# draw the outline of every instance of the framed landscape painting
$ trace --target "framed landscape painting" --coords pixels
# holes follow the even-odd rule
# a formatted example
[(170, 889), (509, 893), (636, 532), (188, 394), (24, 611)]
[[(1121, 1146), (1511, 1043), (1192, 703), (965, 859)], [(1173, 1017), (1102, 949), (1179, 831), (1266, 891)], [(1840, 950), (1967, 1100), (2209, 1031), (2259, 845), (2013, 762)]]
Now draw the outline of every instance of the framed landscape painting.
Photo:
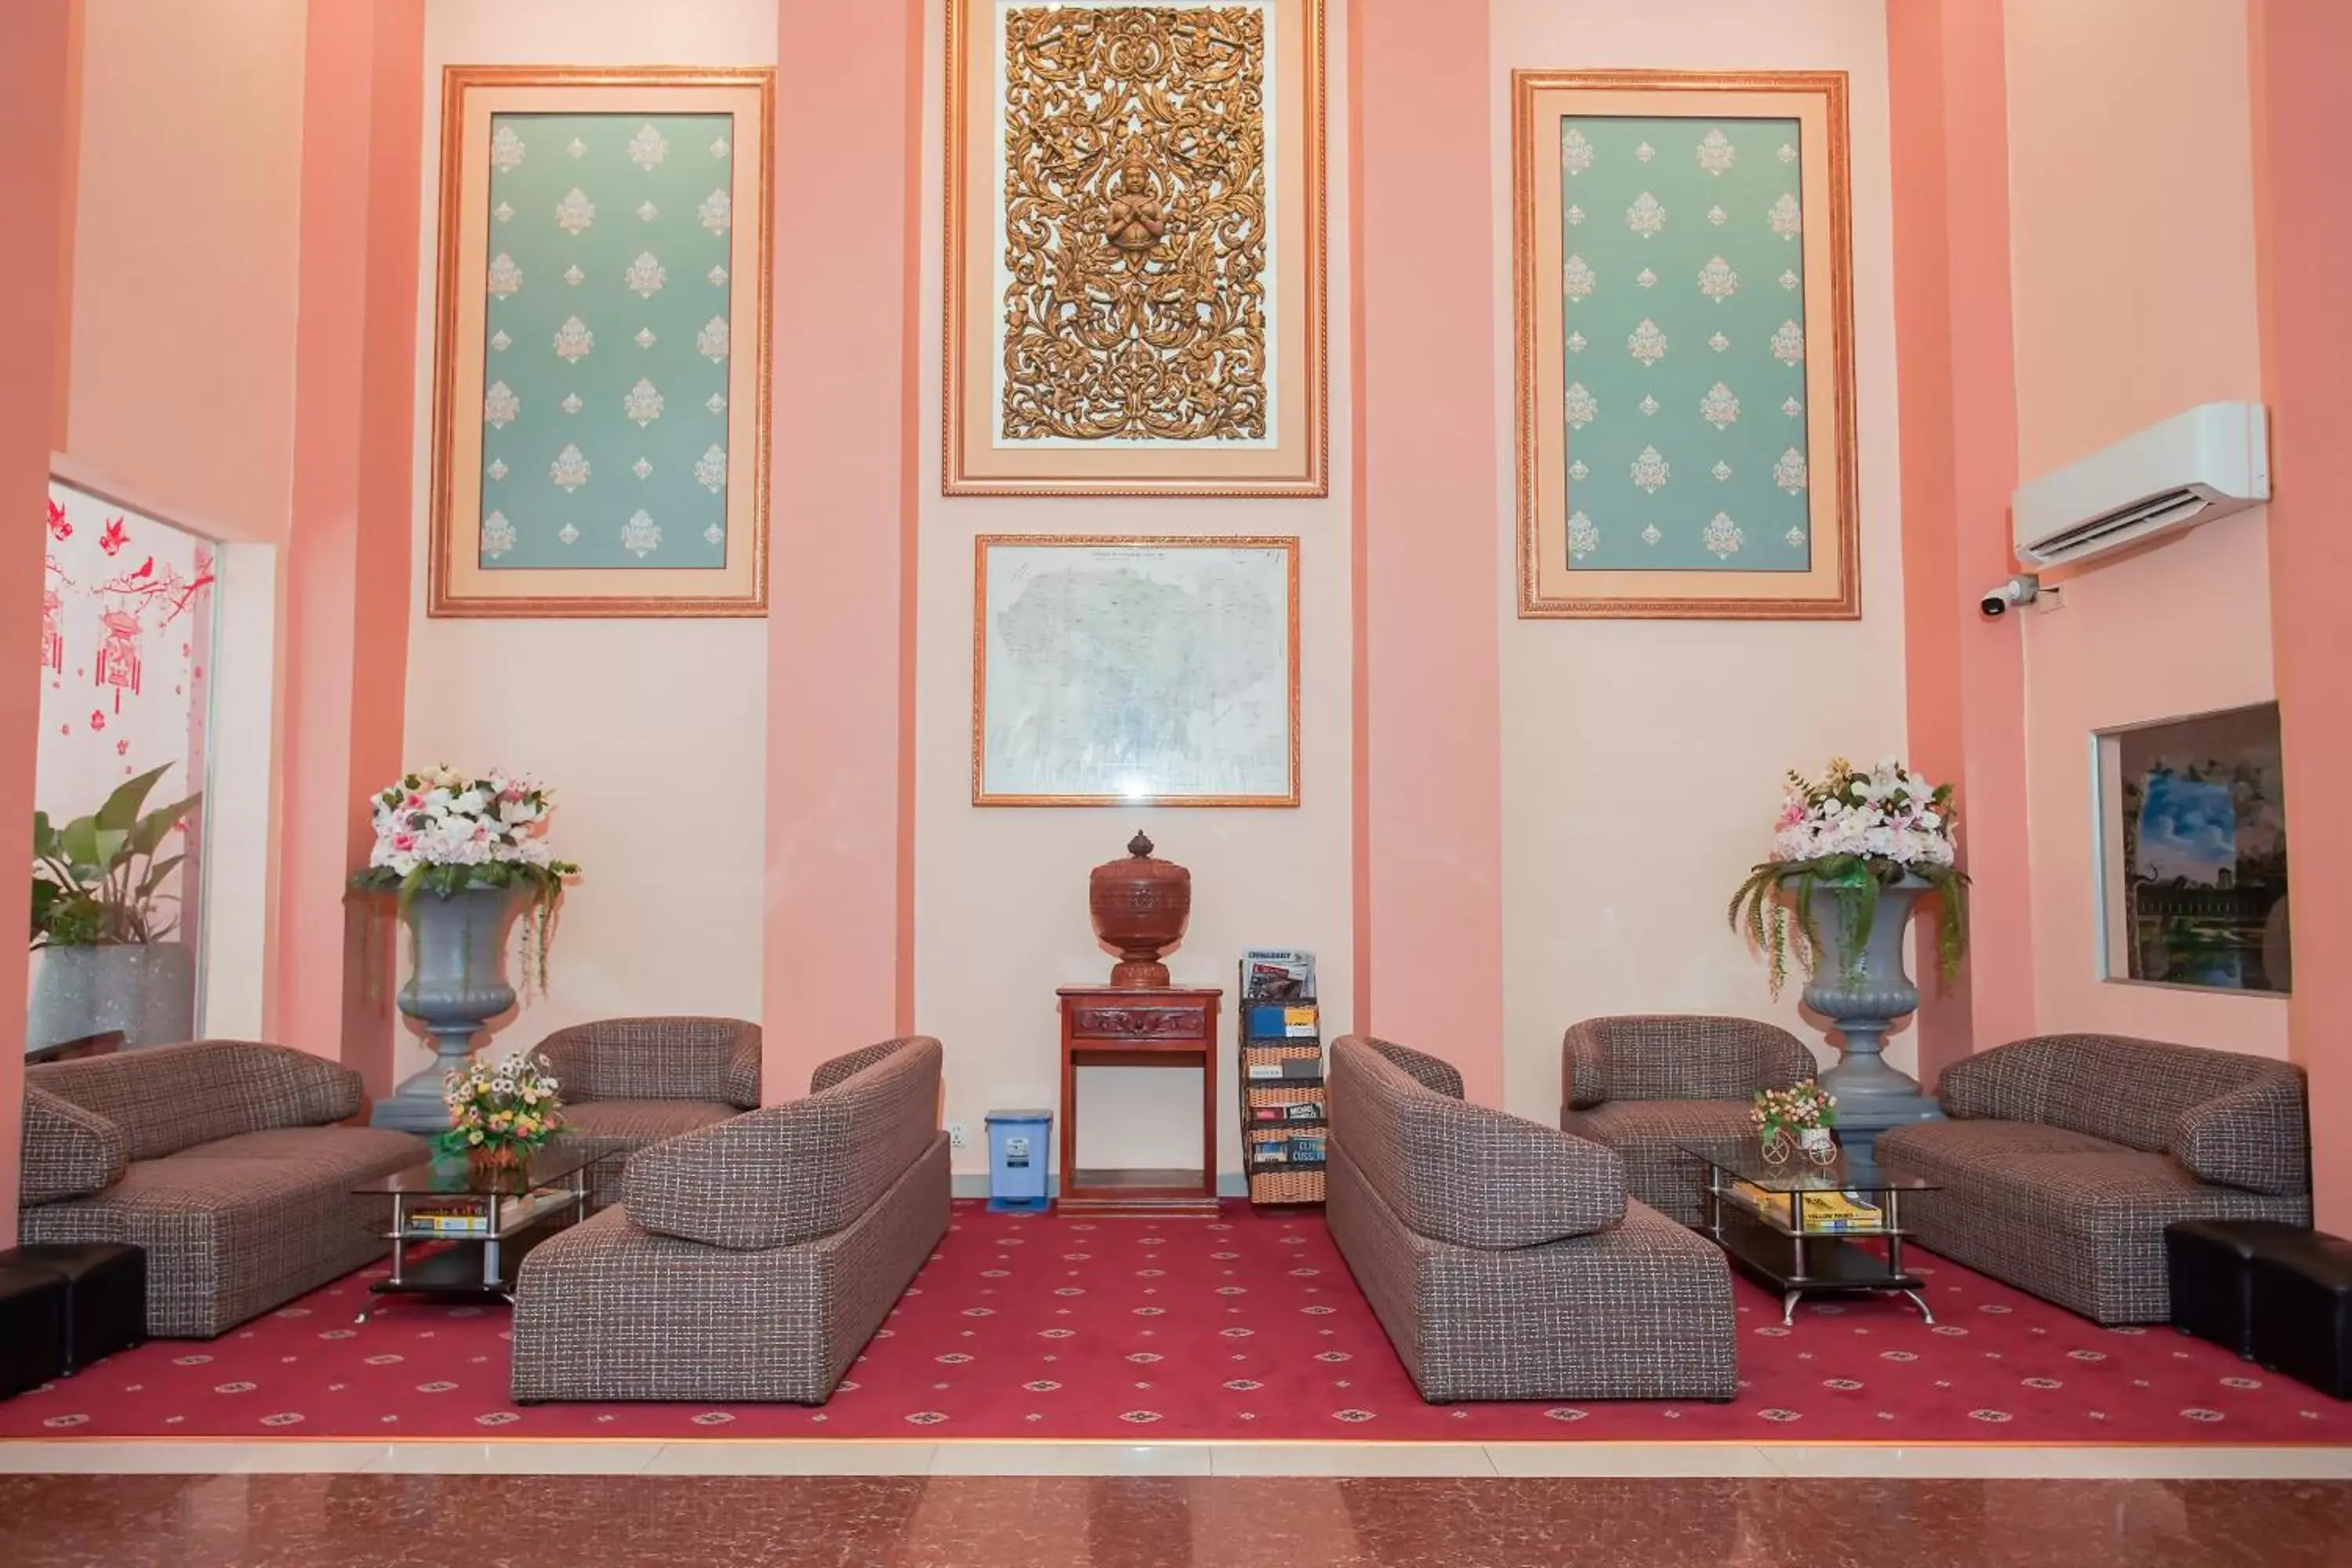
[(772, 69), (628, 69), (449, 67), (445, 73), (436, 330), (429, 613), (447, 616), (640, 616), (765, 614)]
[(1514, 76), (1520, 615), (1527, 617), (1853, 618), (1860, 616), (1845, 75), (1841, 73), (1520, 72)]
[(976, 546), (971, 784), (974, 805), (1295, 806), (1298, 802), (1297, 539), (981, 536)]
[(948, 494), (1319, 495), (1328, 494), (1324, 0), (948, 0), (944, 488)]

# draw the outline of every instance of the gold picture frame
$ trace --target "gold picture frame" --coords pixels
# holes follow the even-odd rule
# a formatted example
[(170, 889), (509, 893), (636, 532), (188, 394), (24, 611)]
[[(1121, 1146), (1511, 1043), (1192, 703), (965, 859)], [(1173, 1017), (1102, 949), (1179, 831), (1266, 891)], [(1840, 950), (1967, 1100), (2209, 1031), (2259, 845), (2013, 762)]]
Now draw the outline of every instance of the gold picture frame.
[[(1328, 445), (1325, 0), (1174, 0), (1147, 7), (1107, 0), (947, 0), (943, 490), (947, 495), (1328, 496)], [(1171, 16), (1193, 18), (1180, 48), (1160, 36), (1117, 56), (1088, 17), (1119, 17), (1118, 26), (1165, 34)], [(1082, 96), (1114, 90), (1135, 100), (1125, 128), (1105, 132), (1099, 112), (1068, 113), (1076, 84)], [(1129, 307), (1155, 330), (1185, 336), (1115, 363)], [(1234, 73), (1214, 68), (1237, 58), (1261, 63), (1260, 94), (1236, 90)], [(1256, 106), (1244, 135), (1202, 136), (1198, 121), (1232, 122)], [(1021, 189), (1022, 224), (1009, 226), (1010, 185)], [(1135, 390), (1139, 367), (1158, 377), (1148, 399)], [(1018, 160), (1007, 150), (1015, 143), (1045, 153)], [(1011, 33), (1025, 14), (1034, 31)]]
[[(971, 790), (973, 805), (1296, 807), (1300, 802), (1299, 538), (1247, 536), (983, 535), (975, 539)], [(1160, 690), (1168, 700), (1155, 710), (1140, 660), (1121, 666), (1117, 631), (1132, 631), (1135, 649), (1166, 648), (1171, 634), (1194, 639)], [(1189, 714), (1175, 710), (1178, 695), (1205, 703)], [(1279, 640), (1279, 671), (1263, 668)]]
[(1839, 72), (1520, 71), (1513, 73), (1519, 615), (1524, 618), (1854, 619), (1861, 616), (1846, 73)]
[(775, 72), (772, 69), (449, 66), (443, 72), (428, 614), (451, 617), (758, 616), (766, 614), (770, 453), (771, 240)]

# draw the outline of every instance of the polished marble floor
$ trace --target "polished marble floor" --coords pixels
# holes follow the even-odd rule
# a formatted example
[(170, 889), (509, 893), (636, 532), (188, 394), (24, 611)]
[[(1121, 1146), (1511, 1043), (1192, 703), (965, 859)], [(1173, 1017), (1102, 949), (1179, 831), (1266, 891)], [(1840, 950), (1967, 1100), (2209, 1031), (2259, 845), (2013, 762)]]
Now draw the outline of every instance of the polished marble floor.
[(1824, 1479), (1778, 1477), (1473, 1479), (1143, 1476), (640, 1476), (623, 1487), (577, 1476), (336, 1474), (0, 1476), (0, 1536), (10, 1568), (104, 1564), (109, 1568), (400, 1568), (464, 1563), (485, 1568), (615, 1568), (673, 1563), (812, 1568), (1864, 1568), (1998, 1564), (2001, 1568), (2184, 1568), (2203, 1564), (2352, 1565), (2352, 1484), (2320, 1481)]

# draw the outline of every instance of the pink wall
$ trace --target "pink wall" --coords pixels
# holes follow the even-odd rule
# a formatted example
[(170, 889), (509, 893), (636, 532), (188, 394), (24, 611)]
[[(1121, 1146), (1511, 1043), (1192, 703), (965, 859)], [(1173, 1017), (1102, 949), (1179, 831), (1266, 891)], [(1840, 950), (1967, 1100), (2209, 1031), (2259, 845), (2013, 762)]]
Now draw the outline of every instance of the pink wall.
[(299, 168), (303, 147), (305, 0), (224, 0), (202, 5), (155, 5), (145, 0), (85, 0), (73, 267), (70, 395), (65, 452), (132, 492), (157, 499), (173, 516), (202, 518), (237, 540), (284, 540), (291, 519)]
[(1496, 310), (1498, 304), (1492, 192), (1469, 174), (1491, 156), (1493, 75), (1484, 16), (1454, 0), (1401, 0), (1355, 10), (1351, 37), (1353, 164), (1360, 204), (1356, 216), (1356, 538), (1360, 564), (1361, 721), (1356, 740), (1359, 1027), (1438, 1051), (1461, 1068), (1470, 1099), (1499, 1104), (1503, 1089), (1501, 698), (1494, 588), (1503, 552), (1490, 520), (1498, 515)]
[[(0, 657), (0, 820), (28, 824), (34, 807), (35, 736), (39, 712), (39, 685), (35, 676), (47, 531), (31, 524), (47, 493), (54, 360), (64, 349), (64, 324), (58, 316), (59, 251), (54, 245), (36, 243), (0, 246), (0, 342), (9, 343), (13, 374), (0, 377), (0, 513), (20, 520), (0, 536), (0, 625), (13, 628), (16, 642)], [(40, 215), (59, 211), (69, 101), (68, 14), (63, 5), (36, 5), (0, 11), (0, 142), (10, 153), (0, 164), (0, 211)], [(0, 1247), (15, 1244), (19, 1175), (24, 1031), (26, 1002), (25, 966), (0, 963)], [(10, 951), (26, 932), (27, 910), (20, 899), (0, 913), (0, 945)]]
[[(2256, 311), (2246, 19), (2244, 0), (2201, 0), (2171, 7), (2158, 28), (2137, 0), (2082, 0), (2062, 7), (2012, 0), (2006, 16), (2019, 476), (2029, 480), (2161, 418), (2204, 401), (2263, 395)], [(2096, 729), (2265, 700), (2273, 696), (2267, 527), (2261, 509), (2063, 574), (2063, 611), (2010, 616), (2024, 644), (2036, 1023), (2042, 1030), (2105, 1030), (2273, 1056), (2286, 1055), (2286, 1010), (2278, 1001), (2110, 982), (2101, 977), (2089, 736)], [(2148, 103), (2195, 104), (2193, 114), (2148, 114)]]
[[(904, 1031), (913, 1024), (911, 741), (916, 464), (915, 282), (920, 251), (912, 193), (920, 187), (921, 0), (877, 0), (862, 6), (813, 6), (784, 0), (775, 7), (778, 45), (775, 219), (776, 374), (768, 666), (769, 773), (764, 951), (765, 1097), (777, 1101), (803, 1092), (810, 1069), (824, 1058)], [(826, 243), (809, 243), (809, 215), (824, 214)]]
[(358, 8), (313, 0), (305, 56), (310, 80), (333, 88), (310, 93), (304, 103), (299, 214), (302, 239), (292, 480), (297, 517), (287, 558), (288, 619), (283, 874), (278, 894), (277, 1008), (268, 1022), (274, 1037), (361, 1068), (375, 1094), (390, 1089), (388, 941), (365, 907), (345, 901), (344, 879), (364, 860), (366, 826), (359, 798), (398, 772), (406, 642), (410, 431), (421, 111), (422, 4), (406, 0)]
[[(2336, 819), (2335, 793), (2352, 766), (2352, 688), (2345, 681), (2343, 586), (2352, 580), (2352, 546), (2337, 495), (2345, 401), (2344, 347), (2352, 342), (2352, 305), (2338, 278), (2340, 258), (2352, 248), (2352, 215), (2342, 201), (2311, 200), (2311, 193), (2342, 188), (2341, 170), (2334, 157), (2352, 60), (2352, 9), (2326, 0), (2253, 0), (2252, 45), (2265, 395), (2272, 407), (2275, 498), (2271, 509), (2271, 611), (2284, 736), (2288, 816), (2295, 878), (2330, 894), (2352, 874), (2352, 852)], [(2310, 1077), (2317, 1224), (2340, 1234), (2352, 1231), (2352, 1148), (2340, 1134), (2352, 1121), (2352, 975), (2338, 956), (2352, 949), (2352, 907), (2340, 895), (2304, 899), (2296, 909), (2295, 945), (2305, 957), (2288, 1011), (2290, 1051)]]
[[(2016, 405), (2011, 329), (2009, 172), (2000, 8), (1967, 0), (1922, 0), (1888, 7), (1893, 140), (1910, 757), (1929, 777), (1958, 784), (1963, 858), (1979, 918), (1964, 974), (1948, 991), (1927, 995), (1918, 1018), (1919, 1070), (1924, 1080), (1973, 1049), (2032, 1032), (2034, 950), (2029, 877), (2021, 640), (2008, 624), (1985, 622), (1975, 608), (1982, 589), (2012, 571), (2007, 498), (2016, 480)], [(1933, 973), (1932, 934), (1923, 921), (1916, 932), (1916, 971)]]

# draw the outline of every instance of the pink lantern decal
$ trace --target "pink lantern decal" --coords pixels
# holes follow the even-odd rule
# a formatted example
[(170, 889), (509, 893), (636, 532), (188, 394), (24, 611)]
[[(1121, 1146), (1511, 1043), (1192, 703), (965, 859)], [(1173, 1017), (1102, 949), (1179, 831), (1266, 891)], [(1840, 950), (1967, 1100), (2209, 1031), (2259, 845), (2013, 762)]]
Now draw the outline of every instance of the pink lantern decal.
[(120, 714), (121, 692), (126, 688), (135, 696), (140, 692), (142, 670), (138, 639), (142, 628), (137, 616), (127, 610), (110, 609), (101, 615), (100, 621), (107, 634), (97, 658), (95, 672), (96, 684), (113, 689), (114, 711)]
[(52, 588), (45, 591), (42, 640), (42, 663), (54, 673), (62, 673), (64, 660), (64, 641), (59, 618), (62, 604), (61, 596)]

